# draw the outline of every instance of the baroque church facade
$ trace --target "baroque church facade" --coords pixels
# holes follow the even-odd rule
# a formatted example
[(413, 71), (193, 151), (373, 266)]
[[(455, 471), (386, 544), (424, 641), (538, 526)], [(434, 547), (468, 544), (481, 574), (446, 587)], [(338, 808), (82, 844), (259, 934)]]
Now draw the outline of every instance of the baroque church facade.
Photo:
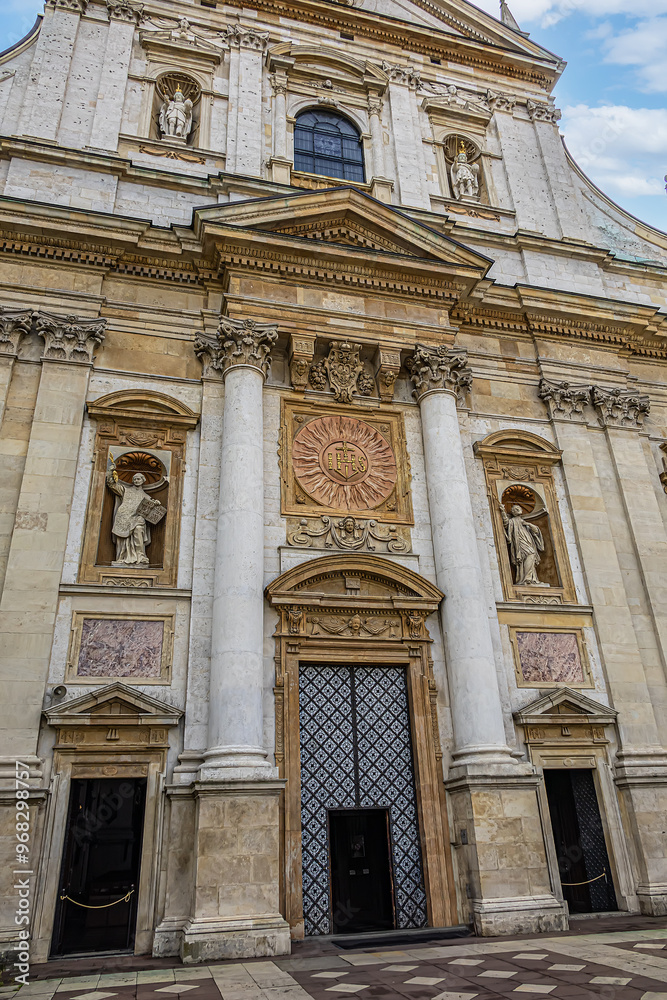
[(520, 31), (504, 3), (500, 21), (459, 0), (50, 0), (28, 37), (0, 56), (0, 500), (2, 849), (0, 927), (3, 953), (17, 953), (20, 873), (27, 872), (31, 961), (105, 950), (180, 957), (184, 962), (287, 953), (300, 937), (471, 925), (483, 935), (566, 930), (570, 915), (616, 911), (667, 914), (667, 470), (667, 323), (664, 310), (667, 236), (628, 216), (584, 177), (563, 146), (551, 93), (564, 64)]

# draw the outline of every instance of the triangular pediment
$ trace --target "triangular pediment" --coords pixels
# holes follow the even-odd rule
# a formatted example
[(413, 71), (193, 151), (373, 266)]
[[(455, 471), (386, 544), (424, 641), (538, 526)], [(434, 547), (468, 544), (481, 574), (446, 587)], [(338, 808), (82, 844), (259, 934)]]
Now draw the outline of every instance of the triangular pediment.
[(73, 726), (109, 724), (145, 724), (176, 725), (183, 713), (175, 708), (119, 682), (114, 682), (86, 695), (52, 707), (44, 712), (49, 724), (56, 726)]
[(576, 690), (565, 687), (551, 691), (532, 702), (520, 710), (514, 713), (514, 718), (519, 724), (532, 725), (547, 721), (550, 717), (561, 723), (566, 718), (579, 717), (581, 721), (588, 720), (602, 724), (612, 723), (618, 714), (615, 710), (598, 702)]
[(493, 263), (490, 259), (443, 234), (410, 218), (392, 207), (380, 202), (354, 187), (341, 186), (315, 192), (307, 191), (198, 209), (195, 214), (195, 229), (206, 241), (207, 235), (215, 242), (219, 233), (229, 240), (233, 232), (271, 234), (277, 241), (288, 240), (292, 246), (308, 247), (308, 253), (313, 254), (319, 248), (341, 246), (349, 253), (352, 247), (365, 257), (370, 254), (376, 256), (410, 258), (416, 262), (446, 264), (481, 279)]

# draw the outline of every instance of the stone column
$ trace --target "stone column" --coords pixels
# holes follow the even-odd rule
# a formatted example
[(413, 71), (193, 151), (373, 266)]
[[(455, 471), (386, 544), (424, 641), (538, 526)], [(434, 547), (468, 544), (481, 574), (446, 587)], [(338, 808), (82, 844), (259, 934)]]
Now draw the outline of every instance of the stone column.
[[(284, 786), (263, 747), (263, 552), (264, 548), (263, 385), (270, 361), (270, 350), (277, 338), (276, 326), (223, 317), (215, 337), (199, 336), (194, 348), (205, 364), (205, 374), (218, 371), (224, 379), (220, 471), (211, 627), (208, 746), (191, 793), (195, 797), (193, 879), (191, 913), (184, 921), (167, 915), (156, 936), (155, 953), (174, 954), (176, 941), (183, 963), (289, 953), (289, 927), (279, 912), (280, 884), (280, 832), (279, 799)], [(184, 761), (179, 783), (185, 779), (188, 762)], [(202, 439), (203, 454), (209, 444)]]
[(288, 82), (285, 72), (275, 72), (271, 77), (274, 104), (273, 111), (273, 155), (270, 162), (272, 174), (272, 180), (277, 183), (289, 184), (293, 161), (287, 157), (287, 111), (286, 98)]
[(551, 891), (536, 792), (539, 779), (530, 763), (518, 760), (507, 745), (488, 612), (457, 412), (457, 399), (472, 383), (465, 350), (419, 346), (408, 362), (421, 412), (426, 477), (437, 584), (446, 593), (441, 609), (455, 746), (447, 782), (452, 804), (453, 828), (457, 840), (462, 897), (470, 897), (471, 912), (464, 917), (474, 921), (478, 934), (491, 934), (563, 929), (568, 924), (562, 906)]
[(134, 33), (141, 14), (141, 8), (125, 0), (108, 0), (109, 22), (104, 59), (102, 67), (94, 119), (90, 139), (88, 145), (95, 149), (116, 151), (121, 127), (122, 115)]
[(201, 342), (197, 349), (200, 355), (208, 354), (211, 368), (222, 373), (224, 381), (224, 399), (212, 622), (212, 641), (209, 698), (208, 743), (201, 778), (222, 776), (217, 772), (242, 771), (244, 777), (257, 768), (268, 768), (263, 742), (262, 688), (263, 684), (263, 563), (264, 531), (263, 416), (263, 385), (270, 363), (270, 351), (277, 338), (277, 326), (247, 320), (221, 319), (215, 347)]

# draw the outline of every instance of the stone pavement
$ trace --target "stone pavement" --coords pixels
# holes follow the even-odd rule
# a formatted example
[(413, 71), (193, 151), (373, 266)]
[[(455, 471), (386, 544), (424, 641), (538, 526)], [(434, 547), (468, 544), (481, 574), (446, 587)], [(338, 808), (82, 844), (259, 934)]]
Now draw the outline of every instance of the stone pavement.
[[(35, 980), (20, 989), (21, 1000), (176, 1000), (187, 995), (188, 1000), (331, 1000), (345, 995), (376, 1000), (513, 1000), (547, 997), (562, 1000), (667, 1000), (667, 928), (605, 932), (524, 939), (467, 939), (468, 943), (455, 942), (387, 950), (332, 953), (190, 967), (179, 966)], [(11, 988), (5, 985), (0, 994), (10, 1000)]]

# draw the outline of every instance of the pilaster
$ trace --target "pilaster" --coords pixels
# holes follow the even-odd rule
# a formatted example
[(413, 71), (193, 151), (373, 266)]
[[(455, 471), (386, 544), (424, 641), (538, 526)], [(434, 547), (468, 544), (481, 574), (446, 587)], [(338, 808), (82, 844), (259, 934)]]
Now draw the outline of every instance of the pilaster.
[(262, 118), (262, 62), (269, 38), (268, 33), (236, 24), (227, 28), (227, 40), (230, 47), (230, 80), (228, 140), (226, 170), (248, 176), (262, 176), (264, 133)]
[[(395, 138), (394, 146), (397, 166), (400, 201), (402, 205), (430, 209), (430, 203), (425, 186), (426, 169), (419, 115), (415, 93), (419, 80), (419, 73), (409, 66), (393, 66), (383, 63), (382, 67), (389, 76), (389, 97), (392, 128), (392, 133)], [(397, 137), (403, 137), (399, 142)]]
[(117, 151), (122, 118), (125, 90), (127, 82), (134, 32), (139, 22), (144, 5), (132, 3), (127, 0), (106, 0), (109, 13), (109, 23), (96, 107), (89, 144), (91, 148)]

